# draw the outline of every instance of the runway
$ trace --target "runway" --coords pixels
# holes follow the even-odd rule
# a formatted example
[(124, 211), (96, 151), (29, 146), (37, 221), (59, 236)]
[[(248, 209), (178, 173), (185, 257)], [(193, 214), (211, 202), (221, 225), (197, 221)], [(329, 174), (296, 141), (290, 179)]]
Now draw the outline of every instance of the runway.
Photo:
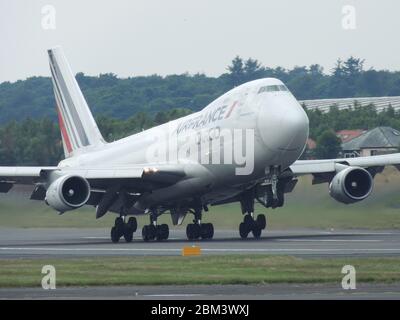
[(305, 256), (396, 256), (400, 255), (400, 230), (375, 231), (367, 230), (300, 230), (264, 231), (261, 239), (250, 238), (245, 240), (240, 239), (237, 230), (216, 230), (214, 239), (206, 241), (187, 241), (184, 229), (170, 230), (170, 239), (162, 242), (144, 242), (141, 238), (140, 231), (136, 233), (132, 243), (125, 243), (123, 239), (117, 245), (110, 242), (108, 229), (30, 229), (0, 228), (0, 259), (11, 258), (25, 258), (98, 256), (181, 255), (182, 247), (195, 245), (200, 246), (203, 255), (228, 254), (267, 254)]
[(58, 288), (54, 290), (44, 290), (40, 288), (14, 288), (0, 289), (0, 299), (81, 299), (144, 300), (239, 300), (246, 304), (245, 300), (299, 300), (316, 300), (333, 299), (346, 300), (375, 299), (396, 300), (400, 300), (400, 283), (390, 284), (365, 284), (361, 283), (355, 290), (343, 290), (339, 284), (276, 284), (254, 285), (193, 285), (177, 286), (173, 285), (169, 286), (119, 286), (97, 287), (78, 287)]

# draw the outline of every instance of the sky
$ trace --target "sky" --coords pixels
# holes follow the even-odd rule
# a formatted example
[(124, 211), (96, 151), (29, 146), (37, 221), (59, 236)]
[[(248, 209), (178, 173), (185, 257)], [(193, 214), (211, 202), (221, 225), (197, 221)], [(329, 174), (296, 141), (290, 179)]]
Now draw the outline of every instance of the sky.
[(0, 82), (14, 81), (32, 76), (50, 76), (46, 50), (57, 45), (62, 46), (74, 72), (83, 72), (89, 75), (97, 75), (101, 73), (114, 73), (121, 77), (156, 74), (204, 73), (211, 76), (217, 76), (225, 72), (227, 67), (236, 55), (258, 59), (264, 65), (270, 67), (281, 66), (287, 68), (318, 63), (324, 67), (325, 72), (329, 72), (338, 58), (346, 59), (351, 55), (365, 59), (365, 68), (400, 70), (400, 42), (397, 36), (400, 30), (400, 1), (395, 0), (248, 0), (70, 0), (0, 0)]

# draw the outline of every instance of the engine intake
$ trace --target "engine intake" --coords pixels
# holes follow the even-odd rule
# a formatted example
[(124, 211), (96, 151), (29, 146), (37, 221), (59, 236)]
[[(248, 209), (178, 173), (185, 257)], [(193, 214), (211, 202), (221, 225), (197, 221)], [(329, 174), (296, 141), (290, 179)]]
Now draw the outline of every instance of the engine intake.
[(362, 168), (356, 167), (348, 167), (335, 175), (331, 182), (329, 186), (329, 190), (331, 197), (340, 202), (347, 204), (354, 203), (363, 200), (369, 196), (372, 191), (373, 187), (373, 179), (370, 173), (366, 170)]
[(76, 209), (83, 206), (88, 200), (90, 196), (90, 186), (88, 182), (84, 177), (78, 176), (67, 175), (59, 178), (52, 183), (48, 188), (46, 194), (46, 203), (56, 210), (60, 212), (64, 212), (70, 210)]

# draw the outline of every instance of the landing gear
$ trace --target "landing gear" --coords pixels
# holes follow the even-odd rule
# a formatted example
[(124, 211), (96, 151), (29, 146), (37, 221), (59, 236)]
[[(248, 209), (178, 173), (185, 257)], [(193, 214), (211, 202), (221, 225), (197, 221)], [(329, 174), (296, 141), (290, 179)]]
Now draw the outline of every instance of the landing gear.
[(153, 209), (150, 214), (150, 223), (149, 225), (145, 225), (142, 229), (142, 236), (143, 240), (147, 242), (148, 241), (157, 240), (158, 241), (167, 240), (169, 236), (169, 228), (167, 224), (165, 224), (157, 225), (158, 211), (155, 209)]
[(284, 182), (278, 179), (278, 174), (279, 176), (280, 169), (276, 167), (271, 167), (269, 170), (269, 174), (271, 183), (267, 188), (267, 208), (272, 207), (273, 209), (284, 206)]
[(253, 237), (257, 239), (260, 238), (262, 231), (266, 226), (266, 222), (265, 215), (258, 215), (256, 220), (251, 215), (247, 214), (244, 216), (244, 220), (239, 226), (239, 233), (242, 239), (246, 239), (251, 231), (252, 235), (253, 233)]
[(191, 240), (195, 240), (200, 238), (203, 239), (212, 239), (214, 235), (214, 227), (212, 223), (203, 223), (201, 222), (202, 216), (202, 207), (200, 206), (194, 210), (194, 218), (193, 223), (188, 224), (186, 230), (186, 234), (188, 239)]
[(202, 224), (192, 223), (187, 225), (186, 231), (187, 237), (190, 240), (195, 240), (200, 238), (205, 239), (212, 239), (214, 234), (214, 228), (212, 223), (204, 223)]
[(130, 217), (128, 221), (124, 226), (124, 230), (123, 235), (126, 242), (131, 242), (133, 238), (133, 233), (136, 232), (137, 228), (137, 222), (136, 218), (132, 217)]
[(114, 225), (111, 229), (111, 239), (113, 243), (115, 243), (119, 242), (120, 238), (123, 236), (126, 242), (131, 242), (133, 238), (133, 233), (136, 232), (137, 228), (137, 222), (135, 217), (130, 217), (127, 223), (123, 217), (118, 217), (115, 219), (115, 223)]
[(254, 219), (254, 190), (247, 190), (243, 195), (241, 201), (241, 206), (242, 212), (244, 216), (243, 221), (239, 226), (239, 233), (241, 238), (243, 239), (247, 238), (250, 232), (252, 233), (254, 238), (258, 239), (261, 236), (262, 230), (266, 228), (266, 220), (265, 215), (258, 215), (256, 219)]

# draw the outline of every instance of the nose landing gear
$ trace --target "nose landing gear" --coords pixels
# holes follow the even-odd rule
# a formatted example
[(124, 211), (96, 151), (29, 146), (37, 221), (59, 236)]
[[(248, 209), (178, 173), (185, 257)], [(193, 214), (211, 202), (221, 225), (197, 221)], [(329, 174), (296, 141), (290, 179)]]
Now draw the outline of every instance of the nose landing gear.
[(256, 219), (254, 219), (254, 190), (249, 190), (244, 193), (240, 202), (241, 204), (242, 214), (244, 215), (243, 222), (239, 226), (239, 233), (241, 238), (246, 239), (251, 231), (255, 239), (260, 238), (262, 232), (266, 227), (266, 220), (265, 215), (262, 214), (258, 215)]

